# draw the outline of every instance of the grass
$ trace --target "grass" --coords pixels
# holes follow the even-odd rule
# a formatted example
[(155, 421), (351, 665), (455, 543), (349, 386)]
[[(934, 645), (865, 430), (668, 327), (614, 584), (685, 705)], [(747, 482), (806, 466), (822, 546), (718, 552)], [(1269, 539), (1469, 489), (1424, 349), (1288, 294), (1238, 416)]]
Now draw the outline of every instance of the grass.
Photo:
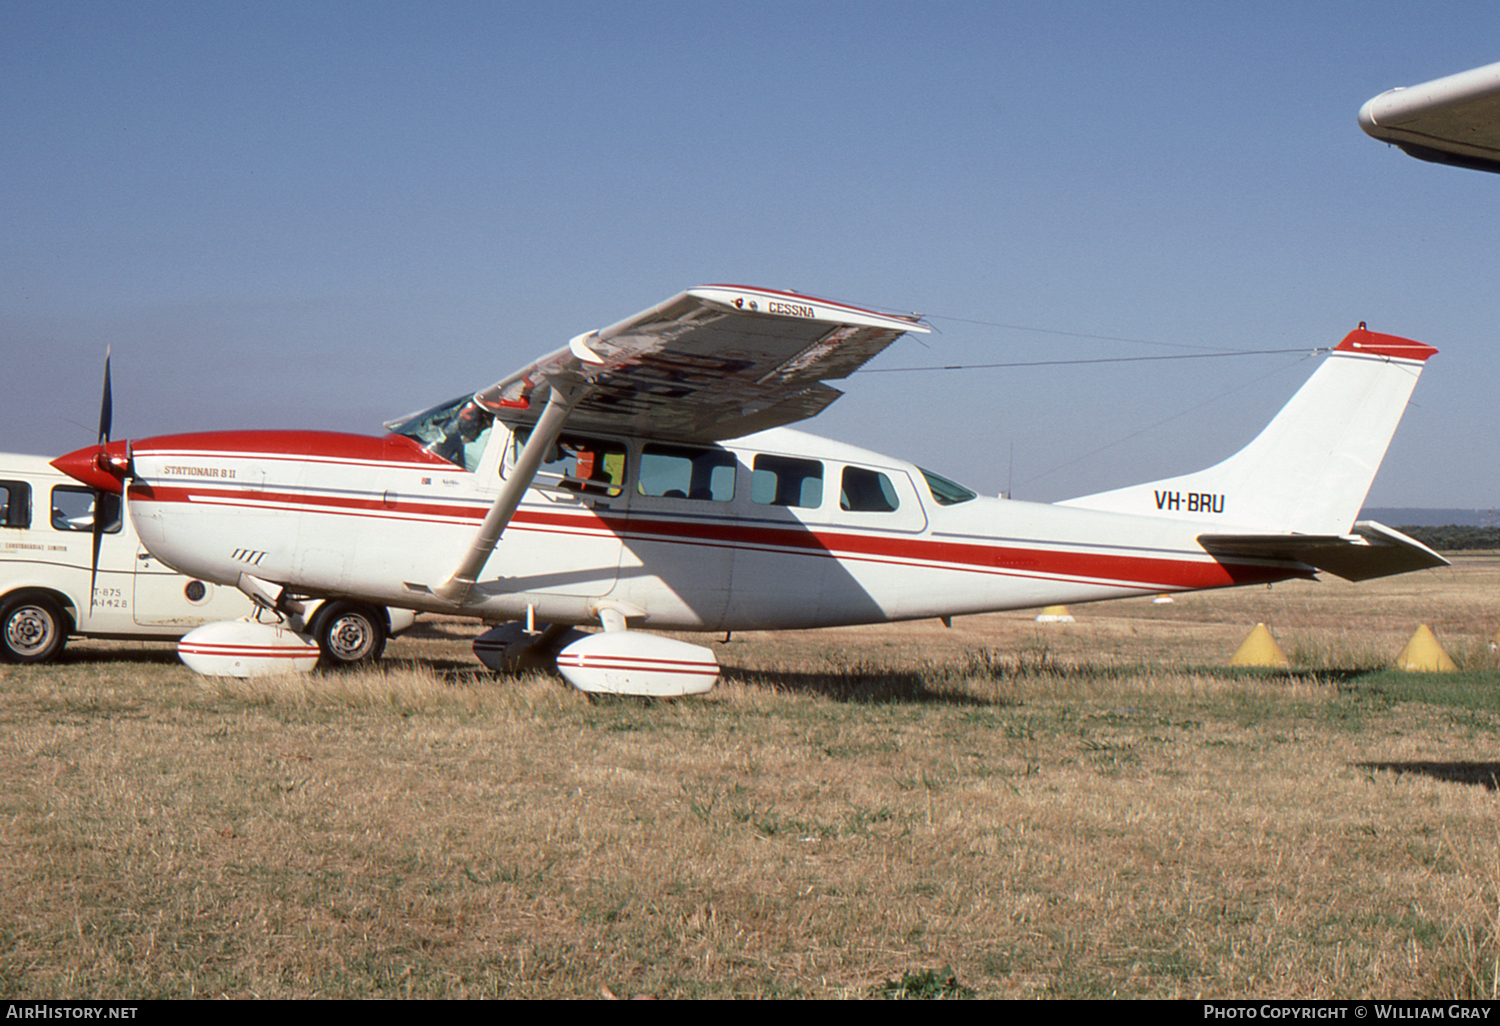
[[(1500, 968), (1500, 828), (1496, 828), (1496, 665), (1487, 645), (1500, 621), (1491, 562), (1477, 558), (1458, 568), (1354, 586), (1313, 584), (1076, 608), (1077, 625), (1036, 625), (1028, 613), (802, 634), (748, 634), (714, 642), (726, 674), (709, 697), (679, 702), (591, 702), (548, 677), (493, 678), (465, 652), (475, 628), (438, 621), (392, 643), (382, 671), (250, 681), (196, 679), (162, 646), (80, 643), (55, 667), (0, 669), (0, 993), (9, 998), (332, 997), (1496, 997)], [(1386, 669), (1417, 624), (1430, 624), (1462, 668), (1454, 675), (1403, 674)], [(1295, 664), (1290, 671), (1227, 670), (1223, 665), (1254, 622), (1267, 622)]]

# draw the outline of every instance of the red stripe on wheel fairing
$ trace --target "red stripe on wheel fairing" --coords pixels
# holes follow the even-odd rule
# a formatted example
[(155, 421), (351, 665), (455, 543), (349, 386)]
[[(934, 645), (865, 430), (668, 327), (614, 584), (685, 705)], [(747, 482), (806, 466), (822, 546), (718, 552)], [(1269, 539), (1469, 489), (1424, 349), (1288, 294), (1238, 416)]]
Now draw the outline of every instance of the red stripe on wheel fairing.
[(275, 658), (303, 658), (319, 655), (317, 646), (290, 648), (243, 645), (195, 643), (179, 643), (178, 648), (180, 652), (196, 655), (227, 657)]
[(557, 665), (580, 669), (609, 670), (635, 670), (659, 673), (671, 673), (704, 676), (718, 676), (719, 666), (713, 663), (691, 662), (676, 660), (661, 660), (592, 654), (558, 656)]

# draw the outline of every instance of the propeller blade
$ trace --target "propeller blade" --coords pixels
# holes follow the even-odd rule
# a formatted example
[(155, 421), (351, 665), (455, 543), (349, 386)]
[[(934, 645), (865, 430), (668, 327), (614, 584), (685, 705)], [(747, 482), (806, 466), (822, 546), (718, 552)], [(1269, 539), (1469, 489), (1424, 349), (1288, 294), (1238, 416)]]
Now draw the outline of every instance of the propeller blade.
[(98, 441), (101, 445), (109, 441), (112, 423), (112, 393), (110, 363), (110, 350), (107, 346), (105, 372), (100, 414)]
[[(92, 545), (90, 575), (90, 616), (94, 612), (97, 576), (103, 534), (106, 527), (106, 491), (96, 491), (92, 529)], [(107, 346), (105, 371), (100, 413), (98, 442), (101, 446), (109, 441), (112, 424), (112, 390), (110, 360), (110, 347)]]

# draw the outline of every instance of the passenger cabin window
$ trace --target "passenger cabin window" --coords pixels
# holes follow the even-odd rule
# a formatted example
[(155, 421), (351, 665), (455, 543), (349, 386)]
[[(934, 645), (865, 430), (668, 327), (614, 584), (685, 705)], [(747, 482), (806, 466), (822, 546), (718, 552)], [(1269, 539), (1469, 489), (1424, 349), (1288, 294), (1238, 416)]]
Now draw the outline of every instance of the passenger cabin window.
[(846, 466), (842, 474), (840, 498), (840, 508), (845, 511), (864, 512), (893, 512), (899, 507), (899, 499), (893, 484), (886, 474), (864, 468)]
[(104, 523), (103, 532), (116, 534), (121, 528), (121, 507), (119, 495), (75, 486), (57, 486), (52, 489), (51, 502), (51, 522), (54, 529), (61, 531), (93, 532), (96, 510), (101, 514)]
[(493, 415), (467, 395), (406, 418), (386, 424), (388, 430), (412, 439), (428, 451), (472, 473), (476, 470), (483, 455), (494, 420)]
[[(626, 473), (626, 447), (620, 442), (563, 434), (547, 453), (538, 469), (536, 483), (543, 486), (551, 486), (595, 497), (617, 497), (622, 494)], [(512, 453), (512, 463), (518, 457), (530, 435), (530, 428), (515, 432)]]
[(706, 501), (728, 502), (733, 499), (735, 491), (736, 458), (732, 454), (723, 450), (659, 444), (652, 443), (643, 447), (639, 471), (638, 491), (640, 495)]
[(806, 508), (817, 508), (822, 502), (823, 465), (816, 461), (764, 454), (759, 454), (754, 459), (751, 492), (752, 501), (758, 504)]
[(0, 481), (0, 526), (19, 528), (28, 528), (30, 524), (30, 488), (27, 483), (16, 481)]

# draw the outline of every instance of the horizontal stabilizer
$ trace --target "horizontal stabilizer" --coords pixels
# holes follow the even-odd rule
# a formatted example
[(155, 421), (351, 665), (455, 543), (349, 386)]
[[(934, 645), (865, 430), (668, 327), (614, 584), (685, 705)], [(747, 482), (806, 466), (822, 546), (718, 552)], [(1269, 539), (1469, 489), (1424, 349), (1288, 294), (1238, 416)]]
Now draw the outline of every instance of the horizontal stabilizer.
[(1428, 547), (1398, 531), (1372, 521), (1358, 521), (1350, 535), (1248, 534), (1205, 534), (1198, 537), (1200, 543), (1212, 556), (1294, 560), (1350, 581), (1360, 581), (1417, 570), (1449, 565), (1448, 561)]

